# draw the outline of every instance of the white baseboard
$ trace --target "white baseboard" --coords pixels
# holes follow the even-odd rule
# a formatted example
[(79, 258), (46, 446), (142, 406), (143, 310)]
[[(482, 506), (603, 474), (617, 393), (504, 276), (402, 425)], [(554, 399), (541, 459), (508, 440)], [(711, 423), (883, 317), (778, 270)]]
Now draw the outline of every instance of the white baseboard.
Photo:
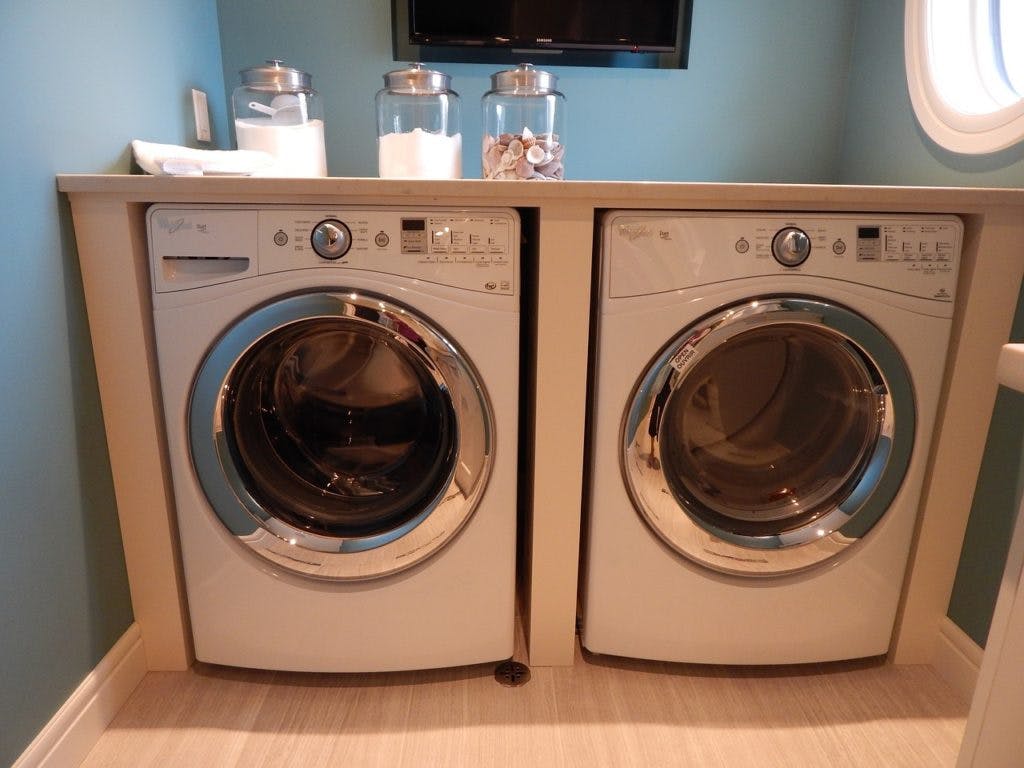
[(69, 768), (80, 765), (103, 733), (110, 722), (146, 674), (147, 663), (139, 627), (134, 622), (124, 634), (72, 694), (14, 764), (11, 768)]
[(939, 639), (932, 665), (940, 676), (953, 687), (965, 702), (971, 701), (977, 682), (984, 650), (949, 618), (945, 616), (940, 623), (939, 632)]

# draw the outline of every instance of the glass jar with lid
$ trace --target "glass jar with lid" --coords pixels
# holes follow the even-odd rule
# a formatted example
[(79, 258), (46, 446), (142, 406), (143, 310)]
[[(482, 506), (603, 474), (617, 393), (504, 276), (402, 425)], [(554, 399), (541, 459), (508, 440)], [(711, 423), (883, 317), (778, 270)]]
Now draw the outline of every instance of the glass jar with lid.
[(239, 149), (266, 151), (275, 159), (271, 167), (259, 171), (260, 175), (310, 177), (327, 176), (324, 130), (323, 107), (320, 95), (312, 88), (310, 74), (284, 65), (281, 60), (268, 60), (264, 66), (253, 67), (241, 71), (241, 85), (233, 91), (232, 104), (237, 145)]
[(520, 64), (514, 69), (498, 72), (491, 76), (492, 88), (482, 98), (484, 134), (482, 144), (482, 174), (484, 179), (535, 180), (564, 179), (564, 146), (565, 96), (556, 89), (557, 76), (537, 69), (532, 64)]
[(385, 178), (460, 179), (462, 175), (461, 105), (459, 95), (451, 89), (450, 75), (425, 68), (422, 63), (412, 63), (405, 69), (389, 72), (384, 75), (385, 87), (376, 94), (379, 176)]

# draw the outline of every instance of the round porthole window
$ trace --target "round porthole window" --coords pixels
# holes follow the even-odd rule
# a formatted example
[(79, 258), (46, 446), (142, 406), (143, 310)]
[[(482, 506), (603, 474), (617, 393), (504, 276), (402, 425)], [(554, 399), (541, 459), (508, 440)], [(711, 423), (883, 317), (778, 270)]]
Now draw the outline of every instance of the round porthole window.
[(905, 19), (905, 53), (908, 87), (915, 114), (926, 134), (942, 147), (959, 153), (976, 154), (990, 153), (1009, 147), (1024, 138), (1024, 3), (1019, 0), (906, 0)]

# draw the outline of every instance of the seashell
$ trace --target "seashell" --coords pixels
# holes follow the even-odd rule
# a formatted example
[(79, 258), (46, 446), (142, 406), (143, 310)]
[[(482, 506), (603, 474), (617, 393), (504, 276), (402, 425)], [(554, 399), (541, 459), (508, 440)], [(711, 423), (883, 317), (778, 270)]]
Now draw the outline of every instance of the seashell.
[(525, 156), (519, 158), (516, 164), (515, 171), (517, 176), (525, 179), (530, 177), (535, 169), (533, 165)]
[(516, 137), (509, 133), (501, 133), (498, 138), (498, 143), (503, 144), (507, 147), (508, 144)]
[(528, 127), (524, 127), (522, 132), (521, 137), (524, 143), (528, 140), (534, 139), (534, 135), (532, 131)]
[(565, 150), (563, 145), (558, 145), (553, 148), (551, 152), (553, 159), (557, 160), (561, 160), (564, 155)]
[(524, 150), (523, 143), (517, 139), (513, 139), (508, 146), (508, 152), (516, 159), (522, 157)]
[(488, 134), (485, 134), (483, 138), (483, 143), (482, 150), (485, 155), (491, 147), (495, 145), (496, 139)]
[(549, 178), (539, 171), (534, 170), (529, 179), (536, 180), (546, 180)]
[(501, 163), (504, 152), (499, 145), (493, 145), (486, 153), (484, 157), (486, 166), (492, 169), (499, 166)]
[(552, 176), (556, 169), (560, 168), (561, 164), (553, 160), (553, 161), (540, 165), (535, 165), (535, 170), (547, 176)]
[(545, 160), (546, 154), (540, 146), (534, 145), (528, 148), (525, 155), (527, 161), (532, 164), (537, 164), (542, 162)]

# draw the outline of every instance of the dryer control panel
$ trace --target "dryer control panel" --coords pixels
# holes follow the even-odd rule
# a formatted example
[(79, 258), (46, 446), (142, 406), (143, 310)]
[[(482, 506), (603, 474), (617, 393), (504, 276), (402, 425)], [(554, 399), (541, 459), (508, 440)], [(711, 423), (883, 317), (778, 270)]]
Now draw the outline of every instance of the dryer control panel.
[(777, 213), (740, 214), (640, 212), (620, 211), (606, 216), (603, 232), (607, 295), (611, 297), (643, 296), (750, 277), (803, 277), (826, 278), (947, 304), (954, 300), (963, 234), (963, 224), (957, 217), (928, 215)]
[(254, 208), (239, 206), (153, 206), (148, 216), (154, 287), (158, 293), (295, 270), (322, 268), (371, 271), (486, 293), (513, 295), (518, 292), (519, 217), (512, 209), (419, 209), (271, 206)]

